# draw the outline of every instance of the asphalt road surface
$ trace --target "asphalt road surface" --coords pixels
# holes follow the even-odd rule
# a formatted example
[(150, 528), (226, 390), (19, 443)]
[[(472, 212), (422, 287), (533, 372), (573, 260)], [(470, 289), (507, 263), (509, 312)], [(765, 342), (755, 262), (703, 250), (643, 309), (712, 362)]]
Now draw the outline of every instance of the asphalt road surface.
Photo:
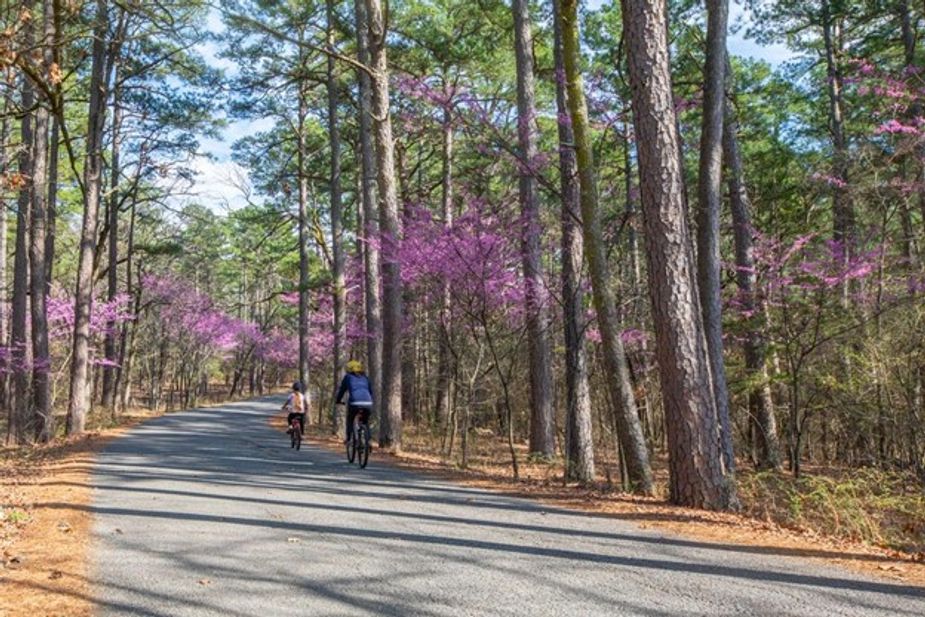
[(172, 616), (532, 616), (614, 616), (761, 615), (922, 617), (925, 613), (925, 590), (868, 578), (794, 556), (785, 550), (704, 543), (647, 530), (613, 518), (561, 510), (523, 500), (459, 486), (380, 464), (374, 451), (366, 471), (348, 464), (344, 458), (307, 443), (299, 453), (290, 449), (286, 436), (266, 423), (282, 401), (274, 398), (171, 415), (146, 423), (111, 444), (101, 455), (94, 476), (92, 576), (100, 615)]

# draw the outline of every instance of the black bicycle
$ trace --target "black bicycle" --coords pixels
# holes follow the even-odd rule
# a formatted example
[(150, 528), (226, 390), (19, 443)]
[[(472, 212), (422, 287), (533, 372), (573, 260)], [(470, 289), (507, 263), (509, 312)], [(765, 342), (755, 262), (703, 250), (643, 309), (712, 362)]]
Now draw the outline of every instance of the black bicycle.
[(356, 461), (360, 468), (366, 468), (371, 448), (371, 437), (368, 422), (364, 421), (369, 412), (366, 408), (358, 410), (346, 445), (348, 462), (352, 463)]

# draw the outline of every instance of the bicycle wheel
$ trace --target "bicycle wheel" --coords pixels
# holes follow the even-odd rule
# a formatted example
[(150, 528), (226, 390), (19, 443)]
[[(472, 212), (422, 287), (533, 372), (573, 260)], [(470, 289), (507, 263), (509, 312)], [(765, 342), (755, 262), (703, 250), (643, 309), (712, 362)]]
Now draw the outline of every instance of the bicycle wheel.
[(291, 448), (299, 449), (300, 445), (301, 437), (297, 428), (293, 429), (291, 426), (290, 430)]
[(357, 451), (356, 444), (356, 435), (352, 430), (351, 433), (348, 437), (347, 446), (347, 455), (349, 463), (353, 463), (355, 459)]
[(369, 428), (363, 424), (360, 428), (360, 434), (358, 450), (359, 457), (358, 462), (360, 468), (365, 468), (367, 465), (370, 452), (370, 439)]

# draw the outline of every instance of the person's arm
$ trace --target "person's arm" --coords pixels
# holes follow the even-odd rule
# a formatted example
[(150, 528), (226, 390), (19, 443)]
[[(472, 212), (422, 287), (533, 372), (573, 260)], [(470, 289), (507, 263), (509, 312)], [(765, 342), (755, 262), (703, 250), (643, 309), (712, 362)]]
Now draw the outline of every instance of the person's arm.
[(348, 378), (346, 374), (342, 380), (342, 381), (335, 400), (335, 404), (341, 404), (343, 397), (346, 392), (348, 388)]
[(292, 409), (293, 394), (290, 393), (290, 394), (285, 402), (281, 408), (281, 410), (286, 410), (287, 408)]

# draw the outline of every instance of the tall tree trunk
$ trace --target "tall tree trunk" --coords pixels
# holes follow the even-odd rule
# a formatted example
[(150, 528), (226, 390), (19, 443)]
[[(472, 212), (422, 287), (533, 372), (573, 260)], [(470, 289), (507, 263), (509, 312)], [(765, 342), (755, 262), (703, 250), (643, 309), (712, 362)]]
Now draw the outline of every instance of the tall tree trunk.
[[(56, 240), (57, 204), (59, 166), (60, 140), (60, 127), (58, 119), (56, 115), (52, 119), (52, 126), (49, 144), (48, 191), (48, 196), (46, 218), (46, 243), (45, 250), (46, 272), (46, 281), (49, 287), (53, 281)], [(60, 21), (60, 15), (56, 16)]]
[[(305, 84), (299, 81), (297, 154), (298, 176), (298, 217), (299, 241), (299, 380), (307, 391), (310, 374), (310, 360), (309, 337), (310, 331), (309, 258), (308, 245), (309, 241), (308, 218), (308, 182), (306, 169), (307, 141), (305, 131), (308, 112), (307, 94)], [(305, 67), (303, 60), (302, 65), (303, 71)]]
[(528, 0), (512, 0), (513, 11), (517, 88), (519, 162), (519, 198), (521, 210), (523, 268), (526, 288), (526, 321), (529, 344), (531, 418), (530, 437), (530, 453), (551, 458), (555, 453), (554, 424), (554, 411), (552, 403), (552, 382), (548, 311), (545, 301), (545, 288), (542, 265), (541, 229), (536, 178), (537, 144), (532, 35)]
[(697, 251), (699, 292), (720, 432), (723, 460), (727, 471), (733, 472), (735, 467), (727, 383), (725, 370), (722, 319), (721, 263), (720, 248), (720, 227), (722, 172), (722, 157), (728, 0), (707, 0), (708, 19), (703, 92), (704, 96), (700, 150), (698, 192), (699, 202), (697, 225), (698, 247)]
[[(19, 155), (19, 175), (29, 180), (20, 191), (18, 198), (17, 224), (15, 245), (13, 285), (13, 298), (11, 310), (11, 355), (13, 382), (13, 397), (9, 415), (7, 442), (13, 444), (25, 444), (32, 432), (30, 424), (30, 367), (32, 351), (29, 327), (29, 288), (30, 284), (29, 265), (29, 231), (32, 203), (31, 192), (33, 169), (34, 112), (35, 98), (34, 87), (29, 79), (23, 79), (21, 101), (21, 107), (25, 111), (20, 124), (21, 143)], [(34, 44), (34, 22), (25, 27), (23, 44), (25, 48), (32, 48)], [(27, 1), (23, 5), (34, 12), (35, 2)]]
[[(0, 346), (9, 347), (9, 312), (8, 257), (8, 205), (4, 195), (0, 205)], [(0, 173), (7, 173), (9, 165), (8, 148), (12, 130), (12, 119), (10, 115), (11, 110), (14, 85), (14, 69), (10, 67), (5, 72), (6, 92), (4, 98), (2, 117), (0, 121)], [(0, 358), (0, 409), (9, 409), (9, 361), (5, 358)]]
[[(909, 0), (899, 0), (896, 7), (900, 23), (904, 54), (904, 63), (907, 70), (915, 71), (917, 36), (916, 27)], [(909, 207), (904, 203), (900, 205), (904, 234), (904, 255), (911, 260), (916, 253), (915, 247), (917, 234), (914, 232)], [(909, 157), (920, 187), (925, 186), (925, 149), (920, 144), (914, 149), (917, 156)], [(914, 119), (922, 116), (922, 102), (921, 97), (916, 97), (909, 106), (907, 113), (908, 117)], [(920, 211), (925, 215), (925, 191), (920, 188), (918, 194)], [(905, 160), (903, 160), (902, 175), (906, 175)]]
[(623, 25), (627, 51), (638, 151), (641, 193), (647, 238), (650, 291), (668, 439), (671, 501), (682, 505), (712, 509), (724, 509), (736, 506), (735, 488), (722, 463), (717, 416), (698, 296), (695, 287), (695, 265), (691, 254), (690, 232), (684, 206), (682, 170), (670, 71), (666, 4), (655, 0), (641, 2), (622, 0)]
[[(844, 122), (843, 79), (840, 66), (840, 58), (842, 50), (841, 16), (833, 15), (831, 3), (827, 0), (822, 2), (823, 18), (823, 37), (827, 78), (827, 89), (829, 101), (829, 125), (833, 146), (832, 175), (834, 179), (833, 210), (834, 238), (840, 244), (843, 251), (843, 260), (847, 261), (851, 253), (854, 236), (855, 217), (847, 187), (849, 158)], [(845, 302), (847, 302), (847, 286), (844, 287)]]
[[(332, 397), (336, 392), (345, 369), (346, 335), (346, 301), (345, 256), (343, 242), (343, 219), (341, 185), (341, 149), (339, 128), (337, 119), (338, 97), (338, 85), (335, 70), (335, 60), (333, 56), (327, 55), (327, 76), (328, 134), (331, 152), (331, 163), (329, 185), (333, 259), (333, 273), (334, 347), (332, 390)], [(326, 0), (327, 43), (330, 48), (334, 48), (334, 0)]]
[[(364, 216), (365, 228), (362, 233), (364, 238), (364, 263), (366, 339), (368, 374), (373, 390), (373, 417), (378, 417), (381, 406), (382, 384), (382, 313), (380, 289), (379, 230), (375, 191), (376, 177), (371, 109), (371, 88), (369, 75), (361, 69), (358, 73), (360, 142), (362, 183), (362, 205)], [(359, 61), (365, 65), (369, 64), (368, 40), (369, 36), (365, 0), (354, 0), (356, 17)]]
[[(120, 339), (119, 360), (119, 370), (117, 376), (117, 385), (118, 407), (122, 412), (128, 408), (131, 386), (134, 334), (134, 320), (129, 320), (123, 323)], [(142, 291), (133, 289), (134, 238), (137, 202), (133, 199), (131, 203), (127, 239), (126, 253), (125, 284), (126, 294), (134, 299), (132, 314), (138, 316), (141, 309), (140, 296)]]
[(67, 431), (69, 435), (82, 434), (90, 407), (90, 359), (89, 354), (90, 324), (93, 290), (93, 265), (96, 242), (102, 174), (102, 152), (103, 130), (105, 123), (108, 76), (105, 70), (109, 16), (107, 0), (96, 0), (96, 7), (88, 115), (88, 126), (84, 175), (84, 207), (80, 242), (75, 299), (75, 319), (71, 371), (70, 399), (67, 421)]
[(389, 97), (389, 73), (386, 49), (387, 17), (381, 0), (365, 0), (368, 26), (371, 74), (372, 114), (373, 126), (376, 138), (376, 159), (379, 211), (383, 251), (383, 300), (382, 322), (383, 328), (382, 405), (379, 442), (381, 447), (401, 450), (401, 406), (402, 290), (400, 260), (401, 226), (399, 218)]
[(584, 293), (582, 289), (582, 263), (583, 245), (580, 227), (580, 194), (573, 134), (568, 108), (566, 74), (562, 41), (562, 23), (560, 0), (554, 0), (554, 27), (556, 94), (558, 121), (561, 202), (562, 297), (565, 343), (566, 417), (565, 455), (567, 480), (589, 483), (594, 480), (594, 461), (590, 394), (587, 357), (585, 346), (586, 320), (584, 316)]
[(651, 468), (631, 383), (629, 369), (620, 331), (609, 265), (606, 257), (601, 231), (599, 205), (587, 108), (579, 62), (580, 44), (578, 34), (577, 0), (561, 0), (562, 37), (567, 89), (567, 97), (574, 137), (580, 186), (580, 197), (585, 256), (588, 262), (593, 291), (593, 297), (602, 343), (608, 386), (612, 404), (617, 406), (616, 415), (620, 444), (625, 457), (627, 472), (631, 490), (643, 493), (651, 493), (653, 489)]
[[(110, 192), (107, 209), (109, 231), (108, 248), (107, 295), (109, 302), (113, 302), (118, 294), (118, 222), (120, 167), (120, 153), (122, 120), (120, 74), (120, 63), (117, 57), (116, 61), (113, 95), (113, 111), (110, 171)], [(116, 398), (118, 335), (116, 321), (110, 321), (107, 327), (104, 344), (104, 352), (107, 363), (104, 367), (102, 390), (102, 402), (104, 407), (115, 415)]]
[[(439, 337), (436, 402), (436, 415), (437, 425), (444, 431), (451, 414), (453, 374), (452, 341), (452, 322), (450, 287), (448, 281), (443, 281), (441, 288), (441, 303), (439, 319)], [(441, 203), (444, 229), (449, 230), (453, 225), (453, 163), (454, 129), (450, 110), (448, 106), (443, 110), (442, 128), (442, 188)], [(444, 88), (448, 87), (444, 78)]]
[(753, 242), (753, 228), (750, 214), (751, 208), (749, 196), (745, 185), (742, 158), (738, 143), (737, 126), (732, 106), (727, 102), (724, 129), (724, 153), (727, 170), (735, 249), (736, 279), (742, 308), (751, 321), (744, 344), (745, 366), (750, 386), (748, 397), (749, 412), (757, 434), (756, 462), (759, 469), (776, 469), (780, 463), (780, 447), (771, 386), (767, 366), (765, 308), (763, 300), (758, 292)]
[[(43, 96), (35, 110), (35, 125), (31, 187), (32, 201), (30, 233), (30, 305), (32, 325), (33, 372), (32, 379), (33, 414), (33, 438), (46, 443), (54, 437), (54, 429), (50, 379), (51, 367), (47, 322), (47, 307), (48, 285), (45, 260), (48, 193), (48, 171), (49, 137), (51, 109), (54, 102)], [(47, 85), (52, 83), (53, 47), (55, 43), (55, 8), (53, 0), (43, 0), (42, 75)]]

